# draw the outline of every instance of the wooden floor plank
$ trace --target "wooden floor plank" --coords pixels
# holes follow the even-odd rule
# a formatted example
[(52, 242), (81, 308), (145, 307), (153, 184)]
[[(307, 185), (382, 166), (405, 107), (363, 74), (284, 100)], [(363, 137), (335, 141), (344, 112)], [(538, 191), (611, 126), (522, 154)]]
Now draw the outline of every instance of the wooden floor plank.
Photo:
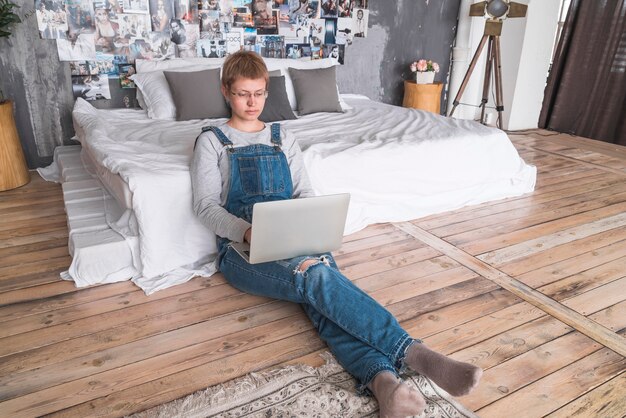
[(626, 240), (622, 240), (605, 246), (595, 248), (589, 251), (579, 254), (558, 262), (537, 268), (516, 276), (519, 280), (532, 287), (537, 287), (545, 285), (567, 277), (599, 266), (621, 258), (626, 254)]
[(553, 200), (546, 203), (536, 203), (531, 207), (516, 209), (452, 224), (432, 229), (428, 232), (441, 237), (457, 236), (472, 231), (482, 231), (484, 235), (474, 234), (483, 239), (486, 228), (490, 227), (498, 233), (513, 231), (511, 224), (517, 229), (524, 228), (565, 217), (612, 205), (626, 202), (626, 180), (620, 184), (614, 184), (588, 192)]
[(154, 335), (176, 329), (189, 324), (204, 321), (234, 309), (243, 309), (266, 301), (268, 299), (250, 295), (243, 296), (230, 286), (224, 285), (211, 289), (201, 295), (193, 295), (176, 297), (169, 301), (159, 301), (151, 307), (151, 315), (136, 319), (146, 307), (132, 307), (103, 314), (95, 318), (89, 317), (74, 322), (72, 327), (60, 325), (12, 336), (10, 343), (0, 340), (0, 355), (4, 356), (0, 365), (0, 374), (5, 375), (39, 367), (43, 365), (57, 362), (139, 340)]
[(562, 405), (568, 403), (607, 380), (611, 379), (622, 372), (626, 366), (626, 359), (622, 356), (604, 348), (573, 363), (511, 394), (504, 399), (493, 403), (477, 411), (480, 416), (484, 418), (508, 416), (511, 410), (511, 405), (523, 405), (525, 415), (531, 417), (541, 417), (556, 410)]
[(593, 221), (581, 226), (570, 227), (561, 231), (549, 234), (501, 249), (479, 255), (478, 258), (484, 261), (497, 266), (542, 252), (566, 244), (608, 231), (616, 229), (622, 229), (626, 231), (626, 211), (595, 221)]
[(626, 410), (626, 371), (612, 379), (581, 396), (564, 406), (555, 411), (551, 412), (547, 417), (552, 418), (576, 418), (599, 417), (618, 417), (623, 416)]
[[(27, 393), (33, 393), (68, 382), (111, 371), (130, 373), (129, 366), (136, 367), (135, 363), (143, 361), (147, 358), (154, 358), (153, 362), (159, 360), (171, 363), (181, 363), (191, 350), (201, 357), (203, 348), (208, 344), (214, 345), (227, 335), (230, 345), (234, 347), (233, 340), (238, 333), (245, 332), (248, 337), (261, 335), (257, 327), (263, 326), (274, 329), (276, 337), (286, 329), (294, 330), (298, 333), (312, 328), (299, 306), (285, 302), (273, 302), (260, 307), (253, 307), (216, 317), (210, 320), (174, 330), (172, 332), (159, 334), (121, 346), (113, 347), (58, 363), (49, 364), (37, 369), (9, 376), (2, 380), (0, 400), (5, 400), (23, 396)], [(223, 332), (227, 327), (229, 334)], [(129, 378), (138, 379), (131, 374)], [(170, 359), (164, 358), (158, 356), (166, 356)], [(114, 379), (119, 383), (119, 378)]]
[[(527, 385), (529, 381), (536, 381), (576, 361), (582, 356), (587, 356), (599, 350), (602, 346), (581, 333), (572, 332), (524, 353), (485, 372), (480, 385), (472, 395), (464, 403), (473, 410), (479, 410), (484, 407)], [(571, 346), (576, 346), (577, 350), (571, 350)]]
[(497, 250), (534, 239), (537, 239), (552, 233), (557, 233), (568, 228), (581, 227), (590, 222), (600, 220), (606, 217), (623, 213), (626, 203), (619, 203), (592, 210), (567, 216), (524, 228), (520, 229), (512, 228), (511, 232), (502, 232), (496, 235), (488, 233), (479, 238), (472, 230), (469, 234), (462, 234), (455, 236), (446, 238), (447, 241), (474, 255), (477, 255)]
[(597, 248), (602, 248), (621, 241), (626, 240), (626, 228), (615, 228), (566, 243), (552, 248), (548, 251), (540, 251), (533, 254), (510, 261), (498, 267), (511, 276), (519, 276), (530, 271), (566, 260), (579, 255), (584, 254)]
[[(268, 343), (265, 336), (260, 342), (265, 344), (255, 348), (228, 356), (228, 363), (221, 358), (194, 368), (189, 368), (141, 385), (133, 386), (128, 389), (114, 392), (104, 398), (100, 398), (54, 413), (50, 417), (71, 417), (92, 415), (96, 410), (99, 417), (116, 417), (139, 409), (158, 405), (211, 385), (240, 376), (249, 370), (261, 370), (321, 348), (322, 342), (313, 331)], [(220, 347), (214, 347), (212, 351), (220, 350)]]

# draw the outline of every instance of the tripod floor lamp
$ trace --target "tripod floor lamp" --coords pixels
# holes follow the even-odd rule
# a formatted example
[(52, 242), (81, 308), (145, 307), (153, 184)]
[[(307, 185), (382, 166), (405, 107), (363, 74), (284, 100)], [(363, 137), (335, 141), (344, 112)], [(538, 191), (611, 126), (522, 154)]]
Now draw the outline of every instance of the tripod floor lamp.
[(500, 38), (503, 21), (507, 18), (525, 17), (527, 5), (506, 0), (487, 0), (470, 5), (470, 16), (483, 16), (487, 18), (483, 35), (453, 102), (453, 106), (448, 116), (452, 116), (459, 103), (484, 48), (487, 44), (487, 58), (484, 77), (482, 98), (480, 106), (481, 110), (480, 122), (484, 124), (485, 116), (485, 108), (487, 103), (492, 71), (493, 69), (496, 93), (496, 109), (498, 113), (497, 126), (502, 129), (502, 113), (504, 109), (502, 101), (502, 87)]

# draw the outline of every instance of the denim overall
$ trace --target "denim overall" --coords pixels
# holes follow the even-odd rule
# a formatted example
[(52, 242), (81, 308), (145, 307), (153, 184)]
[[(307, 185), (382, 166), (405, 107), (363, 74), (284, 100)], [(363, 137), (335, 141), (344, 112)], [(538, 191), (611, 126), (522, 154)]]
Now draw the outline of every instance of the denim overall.
[[(387, 370), (397, 375), (402, 365), (406, 349), (414, 341), (400, 326), (395, 318), (382, 306), (340, 273), (331, 254), (301, 256), (289, 259), (252, 265), (243, 260), (225, 238), (218, 238), (219, 259), (219, 269), (230, 284), (246, 293), (294, 302), (300, 304), (323, 340), (327, 343), (340, 364), (360, 382), (359, 390), (364, 391), (375, 375), (382, 371)], [(232, 143), (218, 127), (208, 127), (229, 151), (230, 165), (230, 184), (225, 207), (228, 212), (251, 222), (252, 205), (259, 202), (292, 198), (293, 186), (287, 159), (281, 149), (280, 126), (274, 123), (271, 127), (271, 140), (274, 146), (258, 144), (235, 148)], [(310, 259), (319, 260), (304, 271), (300, 271), (301, 264)]]

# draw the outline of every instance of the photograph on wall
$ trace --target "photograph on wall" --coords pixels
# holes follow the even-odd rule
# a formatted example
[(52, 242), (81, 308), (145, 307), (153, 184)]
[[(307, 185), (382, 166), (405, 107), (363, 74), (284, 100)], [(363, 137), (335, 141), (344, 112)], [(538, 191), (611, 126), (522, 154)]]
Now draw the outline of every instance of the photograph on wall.
[(321, 46), (311, 46), (311, 59), (313, 60), (322, 59), (323, 57), (323, 51)]
[(199, 21), (199, 17), (198, 2), (195, 0), (174, 0), (174, 18), (182, 20), (188, 23), (193, 23), (197, 24)]
[(220, 12), (216, 11), (206, 11), (202, 10), (204, 11), (200, 11), (200, 23), (201, 39), (222, 39), (222, 33), (220, 25)]
[(279, 11), (280, 15), (280, 20), (284, 20), (289, 21), (289, 17), (290, 13), (289, 12), (289, 5), (288, 0), (275, 0), (274, 3), (274, 8)]
[(290, 21), (294, 24), (298, 16), (304, 16), (310, 18), (318, 18), (319, 0), (289, 0), (289, 7)]
[(135, 83), (129, 78), (136, 73), (135, 68), (133, 64), (118, 64), (118, 71), (120, 83), (120, 87), (124, 89), (129, 89), (136, 88)]
[(254, 21), (255, 20), (271, 19), (272, 16), (273, 2), (272, 0), (250, 0), (249, 5)]
[(336, 64), (343, 65), (344, 61), (345, 45), (329, 44), (323, 45), (323, 58), (328, 58), (332, 60)]
[(200, 3), (200, 10), (208, 11), (210, 10), (215, 11), (219, 11), (222, 9), (222, 5), (220, 1), (221, 0), (202, 0)]
[(94, 10), (95, 24), (94, 39), (96, 47), (96, 51), (115, 54), (128, 54), (128, 48), (129, 38), (124, 37), (120, 32), (120, 27), (118, 20), (123, 14), (115, 15), (111, 13), (111, 9), (107, 9), (105, 3), (94, 3)]
[(134, 62), (136, 59), (159, 60), (174, 58), (176, 54), (175, 44), (172, 43), (169, 34), (170, 33), (150, 32), (148, 38), (140, 38), (132, 39), (130, 45), (130, 54), (129, 56), (130, 62)]
[(338, 5), (336, 0), (321, 0), (321, 4), (320, 17), (325, 18), (338, 18)]
[(303, 60), (311, 60), (311, 46), (307, 43), (300, 43), (298, 44), (286, 44), (285, 47), (286, 54), (286, 58), (290, 59)]
[(174, 0), (150, 0), (149, 2), (152, 31), (157, 32), (165, 32), (169, 31), (169, 22), (174, 16)]
[(262, 57), (269, 58), (285, 58), (285, 50), (284, 37), (277, 35), (258, 35), (256, 42), (256, 52), (260, 54)]
[(69, 36), (68, 39), (56, 39), (59, 61), (77, 61), (96, 60), (96, 51), (94, 38), (94, 34), (85, 33), (81, 34), (76, 33)]
[(75, 98), (79, 97), (89, 101), (104, 99), (111, 99), (107, 74), (99, 74), (97, 75), (75, 76), (72, 77), (72, 84), (73, 94)]
[(149, 7), (148, 0), (123, 0), (122, 5), (124, 13), (134, 13), (149, 14)]
[(103, 7), (109, 10), (114, 19), (118, 14), (124, 13), (123, 8), (123, 0), (94, 0), (94, 6), (102, 4)]
[(35, 0), (35, 13), (41, 39), (66, 39), (68, 30), (68, 23), (64, 0)]
[(170, 38), (173, 44), (179, 45), (185, 43), (187, 39), (186, 28), (183, 24), (183, 21), (180, 19), (174, 19), (176, 18), (170, 20), (169, 24), (170, 32)]
[(128, 41), (132, 38), (147, 37), (149, 32), (151, 31), (151, 27), (149, 15), (145, 14), (137, 14), (126, 13), (122, 14), (119, 14), (117, 18), (118, 28), (118, 37)]
[(239, 28), (234, 28), (229, 32), (225, 33), (225, 46), (227, 54), (232, 54), (242, 49), (243, 43), (243, 29)]
[(216, 40), (202, 39), (197, 42), (197, 54), (199, 57), (210, 58), (222, 58), (226, 56), (226, 42), (223, 40)]
[(339, 0), (337, 5), (338, 15), (337, 17), (342, 18), (346, 18), (351, 17), (352, 7), (353, 9), (354, 2), (350, 0)]
[(352, 0), (352, 1), (354, 4), (354, 8), (368, 9), (368, 0)]
[(68, 25), (68, 37), (74, 34), (89, 33), (93, 33), (95, 29), (93, 11), (93, 6), (91, 0), (66, 0), (66, 13)]
[(326, 23), (325, 19), (309, 19), (309, 42), (311, 46), (320, 47), (324, 42), (325, 37), (326, 33)]
[(233, 7), (233, 27), (237, 27), (241, 28), (252, 27), (253, 25), (253, 21), (252, 14), (248, 6), (244, 6), (240, 7)]
[(297, 41), (293, 43), (304, 43), (309, 42), (310, 28), (310, 19), (302, 14), (301, 16), (297, 17), (295, 23), (293, 23), (294, 29), (294, 39)]
[[(178, 57), (184, 58), (197, 57), (196, 48), (196, 43), (200, 37), (200, 29), (198, 24), (192, 24), (182, 21), (182, 25), (184, 30), (184, 40), (180, 43), (176, 44), (176, 48), (178, 52)], [(172, 42), (174, 42), (174, 38), (172, 35)]]
[(353, 40), (353, 36), (354, 32), (353, 25), (354, 20), (350, 18), (337, 18), (337, 27), (335, 39), (335, 43), (342, 45), (351, 45)]
[(286, 40), (290, 40), (293, 42), (297, 42), (296, 31), (296, 25), (291, 23), (287, 20), (282, 19), (282, 15), (279, 21), (278, 34), (285, 37)]
[(278, 35), (278, 17), (279, 13), (278, 10), (274, 10), (269, 18), (254, 18), (253, 23), (259, 35)]
[[(234, 19), (233, 6), (232, 8), (232, 4), (230, 7), (224, 7), (220, 10), (219, 14), (220, 24), (220, 30), (224, 33), (230, 32), (233, 27)], [(230, 2), (229, 0), (223, 0)]]
[(325, 20), (325, 29), (324, 44), (335, 44), (336, 42), (337, 20), (339, 19), (333, 18), (333, 19), (329, 18)]
[(369, 11), (361, 8), (357, 9), (355, 7), (353, 14), (353, 19), (354, 37), (366, 37), (367, 35), (368, 23)]
[(94, 61), (71, 61), (70, 64), (70, 73), (72, 76), (85, 75), (97, 75), (97, 67)]
[(93, 64), (96, 66), (98, 74), (106, 74), (110, 78), (116, 78), (119, 76), (118, 69), (119, 64), (128, 64), (128, 57), (125, 55), (118, 55), (108, 54), (97, 52), (96, 55), (96, 59)]
[(249, 51), (255, 51), (255, 47), (257, 34), (256, 29), (252, 28), (244, 28), (243, 39), (243, 49)]

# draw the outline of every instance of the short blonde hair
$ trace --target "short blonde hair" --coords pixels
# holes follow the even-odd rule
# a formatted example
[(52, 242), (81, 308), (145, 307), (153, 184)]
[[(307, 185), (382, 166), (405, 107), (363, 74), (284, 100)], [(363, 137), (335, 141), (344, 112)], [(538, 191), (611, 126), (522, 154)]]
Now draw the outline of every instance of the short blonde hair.
[(258, 79), (264, 79), (267, 87), (269, 80), (269, 74), (266, 65), (260, 56), (254, 52), (250, 51), (239, 51), (228, 56), (223, 65), (221, 82), (223, 87), (229, 90), (234, 82), (239, 78)]

